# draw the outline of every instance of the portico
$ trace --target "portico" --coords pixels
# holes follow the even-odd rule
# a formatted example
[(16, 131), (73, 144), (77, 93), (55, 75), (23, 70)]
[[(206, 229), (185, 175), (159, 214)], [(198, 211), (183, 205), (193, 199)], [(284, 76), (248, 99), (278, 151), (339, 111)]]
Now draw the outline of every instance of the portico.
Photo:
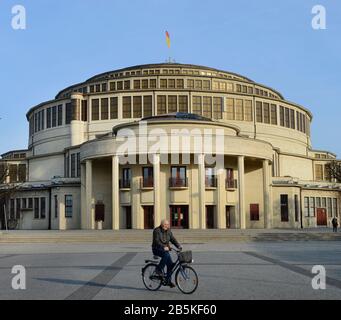
[[(152, 228), (158, 226), (163, 218), (170, 219), (173, 228), (205, 229), (210, 228), (220, 229), (233, 228), (245, 229), (251, 226), (256, 227), (271, 228), (271, 207), (268, 203), (270, 191), (270, 170), (271, 164), (269, 147), (269, 155), (265, 160), (264, 153), (257, 154), (257, 144), (262, 144), (262, 149), (268, 145), (263, 142), (247, 140), (253, 148), (248, 148), (247, 154), (238, 154), (241, 150), (237, 151), (238, 139), (246, 139), (237, 137), (235, 129), (234, 134), (224, 136), (224, 153), (214, 165), (210, 164), (213, 155), (203, 152), (197, 154), (189, 148), (186, 154), (179, 157), (180, 162), (172, 163), (173, 155), (162, 150), (153, 154), (141, 154), (137, 148), (134, 163), (129, 163), (127, 155), (115, 153), (120, 147), (114, 137), (107, 137), (84, 144), (82, 167), (82, 229), (95, 229), (99, 226), (96, 222), (96, 204), (102, 203), (105, 210), (103, 228), (115, 230), (130, 228), (137, 229)], [(255, 221), (249, 221), (249, 211), (250, 205), (259, 209), (255, 214)], [(158, 124), (155, 119), (149, 130), (153, 130)], [(255, 183), (263, 187), (256, 190), (252, 189)], [(186, 126), (195, 125), (192, 123), (181, 123)], [(89, 154), (90, 150), (96, 150), (96, 154)], [(144, 159), (148, 159), (147, 163), (139, 163)], [(249, 152), (254, 150), (253, 155)]]

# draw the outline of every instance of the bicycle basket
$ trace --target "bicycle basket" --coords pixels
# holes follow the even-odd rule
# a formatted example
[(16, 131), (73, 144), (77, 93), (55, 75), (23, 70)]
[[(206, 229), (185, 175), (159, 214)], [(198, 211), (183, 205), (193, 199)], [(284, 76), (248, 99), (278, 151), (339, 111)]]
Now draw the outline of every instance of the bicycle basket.
[(179, 262), (182, 263), (191, 263), (192, 261), (192, 251), (187, 251), (183, 252), (180, 252), (179, 255)]

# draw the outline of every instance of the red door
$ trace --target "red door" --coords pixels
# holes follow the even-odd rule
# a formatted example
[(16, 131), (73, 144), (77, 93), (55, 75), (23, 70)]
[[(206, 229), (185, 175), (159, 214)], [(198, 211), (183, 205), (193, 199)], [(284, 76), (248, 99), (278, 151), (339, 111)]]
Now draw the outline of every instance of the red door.
[(188, 229), (189, 227), (188, 210), (188, 206), (170, 206), (171, 228), (177, 228)]
[(327, 226), (327, 216), (326, 209), (324, 208), (317, 208), (317, 226)]

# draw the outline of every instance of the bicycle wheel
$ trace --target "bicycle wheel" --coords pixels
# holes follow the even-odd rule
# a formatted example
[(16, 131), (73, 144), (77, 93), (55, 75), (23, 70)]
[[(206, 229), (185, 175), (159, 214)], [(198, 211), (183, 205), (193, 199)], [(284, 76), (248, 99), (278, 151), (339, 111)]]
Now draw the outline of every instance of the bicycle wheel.
[(198, 277), (196, 272), (192, 267), (188, 266), (180, 266), (178, 270), (177, 271), (175, 278), (176, 278), (176, 284), (180, 291), (185, 294), (191, 294), (195, 292), (198, 286)]
[(163, 278), (157, 275), (156, 276), (156, 272), (157, 264), (148, 264), (143, 270), (142, 276), (143, 282), (146, 288), (147, 289), (151, 291), (155, 291), (159, 290), (162, 284)]

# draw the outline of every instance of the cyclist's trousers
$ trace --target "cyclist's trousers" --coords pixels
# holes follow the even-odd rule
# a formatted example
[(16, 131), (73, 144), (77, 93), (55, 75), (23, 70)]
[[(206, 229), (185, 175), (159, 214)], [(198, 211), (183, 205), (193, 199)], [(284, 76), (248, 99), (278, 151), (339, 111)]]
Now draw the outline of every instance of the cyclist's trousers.
[(169, 252), (164, 250), (165, 249), (159, 249), (153, 248), (153, 254), (156, 256), (162, 257), (158, 267), (160, 271), (163, 271), (164, 267), (167, 266), (167, 281), (169, 281), (171, 277), (172, 267), (173, 269), (173, 263)]

